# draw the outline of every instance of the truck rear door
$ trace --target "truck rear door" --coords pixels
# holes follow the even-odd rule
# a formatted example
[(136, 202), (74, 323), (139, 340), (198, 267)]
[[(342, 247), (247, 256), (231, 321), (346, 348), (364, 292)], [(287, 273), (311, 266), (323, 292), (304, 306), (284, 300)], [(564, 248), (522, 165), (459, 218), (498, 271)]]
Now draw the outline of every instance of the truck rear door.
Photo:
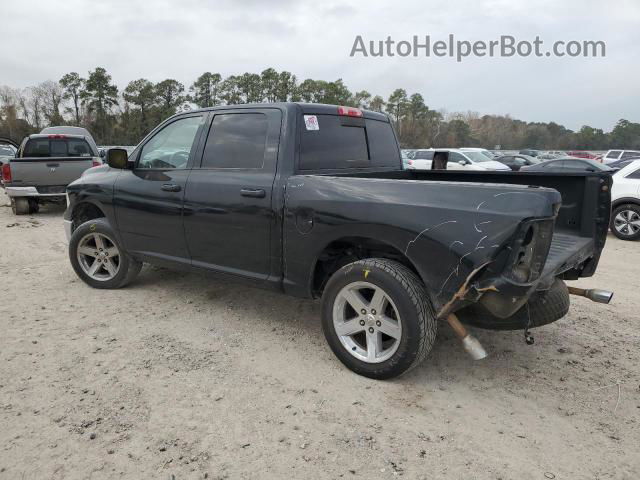
[(257, 280), (266, 280), (271, 273), (273, 257), (270, 253), (275, 217), (272, 201), (272, 193), (275, 176), (281, 125), (281, 112), (276, 109), (262, 108), (248, 111), (228, 110), (218, 110), (214, 112), (201, 160), (197, 162), (188, 179), (184, 200), (184, 227), (188, 247), (194, 266), (226, 273), (230, 273)]
[(61, 192), (43, 191), (39, 193), (64, 193), (64, 187), (81, 176), (85, 170), (92, 167), (97, 160), (92, 157), (89, 147), (84, 139), (60, 138), (34, 138), (27, 142), (20, 158), (11, 159), (12, 186), (34, 186), (42, 190), (59, 188)]

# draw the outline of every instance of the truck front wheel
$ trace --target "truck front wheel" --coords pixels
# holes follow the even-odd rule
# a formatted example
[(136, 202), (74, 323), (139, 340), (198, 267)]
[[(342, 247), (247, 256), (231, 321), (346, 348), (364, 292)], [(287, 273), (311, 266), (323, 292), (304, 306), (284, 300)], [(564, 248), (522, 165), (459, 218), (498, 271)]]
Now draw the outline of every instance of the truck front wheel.
[(420, 363), (430, 351), (435, 341), (437, 326), (435, 313), (426, 293), (424, 285), (416, 274), (401, 263), (385, 259), (366, 259), (347, 264), (335, 273), (327, 283), (322, 300), (322, 323), (324, 334), (333, 352), (343, 364), (356, 373), (373, 379), (388, 379), (401, 375)]
[(69, 243), (69, 257), (76, 274), (86, 283), (94, 288), (111, 289), (123, 287), (133, 280), (141, 270), (142, 263), (136, 260), (126, 253), (118, 242), (114, 233), (108, 222), (104, 217), (83, 222), (73, 233)]

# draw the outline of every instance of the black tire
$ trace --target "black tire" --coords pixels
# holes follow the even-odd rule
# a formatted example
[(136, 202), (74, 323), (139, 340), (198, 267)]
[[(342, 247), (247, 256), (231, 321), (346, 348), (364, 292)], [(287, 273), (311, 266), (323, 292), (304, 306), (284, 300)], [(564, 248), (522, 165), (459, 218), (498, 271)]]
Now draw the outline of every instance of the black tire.
[(12, 210), (15, 215), (26, 215), (30, 213), (30, 207), (29, 200), (25, 197), (16, 197), (11, 199), (11, 204)]
[(34, 198), (29, 198), (28, 203), (29, 201), (29, 214), (36, 213), (40, 212), (39, 211), (39, 207), (40, 207), (38, 200)]
[(625, 229), (623, 222), (617, 222), (616, 217), (621, 214), (624, 216), (626, 211), (628, 214), (628, 218), (636, 218), (640, 219), (640, 206), (635, 204), (624, 204), (615, 208), (611, 216), (610, 227), (611, 232), (618, 238), (624, 240), (637, 240), (640, 236), (640, 227), (635, 233), (631, 228), (628, 224)]
[(567, 314), (570, 306), (570, 299), (567, 287), (562, 280), (556, 279), (548, 290), (534, 293), (526, 304), (513, 315), (505, 319), (501, 319), (494, 316), (481, 306), (477, 304), (457, 312), (458, 317), (463, 322), (481, 328), (493, 330), (516, 330), (543, 326), (558, 320)]
[[(354, 262), (346, 265), (333, 274), (324, 290), (322, 300), (322, 326), (327, 342), (334, 353), (345, 366), (357, 374), (376, 379), (388, 379), (399, 376), (419, 364), (429, 353), (435, 341), (437, 329), (436, 315), (428, 297), (424, 285), (417, 275), (405, 266), (395, 261), (373, 258)], [(379, 363), (370, 363), (354, 357), (341, 342), (335, 330), (333, 318), (333, 309), (339, 293), (345, 286), (363, 280), (384, 290), (397, 309), (400, 319), (402, 332), (397, 349), (389, 359)]]
[[(123, 287), (133, 281), (140, 271), (143, 264), (129, 255), (122, 247), (119, 243), (113, 230), (105, 218), (98, 218), (86, 222), (80, 225), (72, 234), (69, 244), (69, 255), (70, 261), (75, 272), (85, 283), (94, 288), (105, 289), (115, 289)], [(119, 265), (117, 273), (113, 278), (106, 280), (97, 280), (88, 275), (83, 269), (78, 258), (77, 252), (80, 241), (86, 236), (93, 233), (98, 233), (106, 237), (119, 250)]]

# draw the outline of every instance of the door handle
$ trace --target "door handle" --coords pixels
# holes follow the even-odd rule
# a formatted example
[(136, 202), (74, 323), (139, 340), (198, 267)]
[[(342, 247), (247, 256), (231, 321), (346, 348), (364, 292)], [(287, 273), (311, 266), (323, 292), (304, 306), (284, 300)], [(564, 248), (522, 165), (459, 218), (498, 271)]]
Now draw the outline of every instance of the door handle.
[(160, 187), (163, 191), (172, 192), (178, 192), (181, 190), (181, 186), (176, 184), (164, 184)]
[(244, 188), (240, 190), (241, 195), (246, 197), (261, 198), (265, 198), (266, 194), (266, 193), (264, 189), (252, 189)]

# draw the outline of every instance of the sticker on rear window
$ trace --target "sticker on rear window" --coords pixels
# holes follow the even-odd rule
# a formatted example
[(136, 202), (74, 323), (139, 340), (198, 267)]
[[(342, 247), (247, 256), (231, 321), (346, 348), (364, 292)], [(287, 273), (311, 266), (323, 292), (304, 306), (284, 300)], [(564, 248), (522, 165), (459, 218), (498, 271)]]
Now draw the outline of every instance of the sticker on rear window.
[(304, 115), (304, 119), (307, 131), (308, 130), (319, 130), (319, 125), (318, 121), (317, 116), (313, 115)]

